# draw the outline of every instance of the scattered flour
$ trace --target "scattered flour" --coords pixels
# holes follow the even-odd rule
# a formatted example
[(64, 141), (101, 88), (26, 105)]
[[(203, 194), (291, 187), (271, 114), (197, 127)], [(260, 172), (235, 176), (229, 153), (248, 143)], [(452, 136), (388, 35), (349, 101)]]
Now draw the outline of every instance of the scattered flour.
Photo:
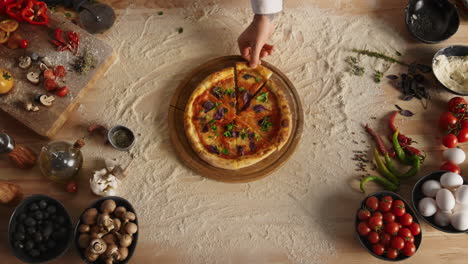
[[(224, 10), (216, 5), (206, 8), (197, 8), (197, 2), (191, 8), (165, 10), (162, 16), (157, 14), (158, 10), (129, 8), (119, 15), (114, 27), (102, 38), (113, 46), (119, 57), (76, 112), (85, 123), (97, 122), (111, 125), (122, 124), (132, 128), (139, 136), (132, 153), (136, 160), (132, 165), (131, 174), (125, 180), (119, 193), (130, 200), (138, 210), (141, 226), (141, 241), (150, 241), (158, 247), (155, 257), (171, 251), (177, 252), (178, 263), (270, 263), (268, 255), (282, 256), (290, 263), (321, 263), (322, 257), (336, 253), (336, 230), (352, 228), (343, 225), (350, 222), (362, 196), (350, 188), (348, 182), (356, 175), (352, 162), (342, 162), (350, 159), (354, 140), (366, 140), (365, 134), (360, 133), (362, 123), (384, 110), (383, 101), (374, 101), (375, 96), (384, 94), (384, 89), (373, 83), (371, 69), (385, 67), (380, 60), (362, 57), (360, 61), (369, 66), (364, 77), (349, 76), (346, 72), (345, 59), (353, 48), (364, 48), (391, 54), (405, 51), (404, 41), (389, 27), (378, 20), (363, 16), (340, 16), (311, 6), (287, 10), (275, 20), (278, 26), (270, 42), (276, 45), (276, 54), (266, 59), (285, 73), (295, 85), (302, 99), (305, 117), (304, 131), (301, 143), (296, 152), (283, 168), (259, 181), (243, 184), (226, 184), (202, 178), (188, 169), (178, 160), (170, 142), (167, 121), (169, 102), (179, 82), (195, 67), (212, 58), (238, 53), (236, 38), (253, 17), (249, 8)], [(128, 159), (126, 155), (104, 148), (97, 138), (95, 144), (89, 144), (84, 152), (91, 159), (101, 157)], [(185, 28), (181, 35), (176, 31), (179, 27)], [(88, 163), (85, 171), (95, 169)], [(95, 98), (103, 98), (98, 105)]]
[(439, 81), (443, 84), (448, 88), (459, 92), (468, 93), (468, 56), (452, 56), (448, 57), (444, 55), (436, 56), (434, 68), (434, 74), (438, 77)]

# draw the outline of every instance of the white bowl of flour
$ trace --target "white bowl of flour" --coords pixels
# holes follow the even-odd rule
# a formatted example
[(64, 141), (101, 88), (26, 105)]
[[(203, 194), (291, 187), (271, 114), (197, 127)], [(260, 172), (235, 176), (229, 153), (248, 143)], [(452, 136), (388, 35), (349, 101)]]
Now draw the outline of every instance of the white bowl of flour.
[(454, 45), (442, 49), (438, 51), (435, 55), (433, 59), (433, 70), (434, 74), (441, 84), (450, 91), (456, 94), (463, 95), (468, 95), (468, 46), (458, 45)]

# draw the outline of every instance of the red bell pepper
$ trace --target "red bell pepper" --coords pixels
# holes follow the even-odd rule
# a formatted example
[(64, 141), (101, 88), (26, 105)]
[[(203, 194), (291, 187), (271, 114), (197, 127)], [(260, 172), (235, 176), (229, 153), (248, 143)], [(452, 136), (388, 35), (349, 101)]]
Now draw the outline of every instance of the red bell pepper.
[(22, 19), (27, 22), (34, 25), (44, 25), (48, 24), (49, 20), (47, 13), (47, 4), (44, 2), (42, 2), (34, 0), (28, 0), (26, 7), (22, 10), (21, 15)]
[(26, 2), (25, 0), (17, 0), (7, 5), (5, 10), (7, 15), (11, 18), (16, 20), (20, 22), (22, 21), (22, 16), (21, 14), (25, 6)]
[(15, 2), (15, 0), (0, 0), (0, 14), (5, 14), (6, 12), (6, 7), (11, 4)]

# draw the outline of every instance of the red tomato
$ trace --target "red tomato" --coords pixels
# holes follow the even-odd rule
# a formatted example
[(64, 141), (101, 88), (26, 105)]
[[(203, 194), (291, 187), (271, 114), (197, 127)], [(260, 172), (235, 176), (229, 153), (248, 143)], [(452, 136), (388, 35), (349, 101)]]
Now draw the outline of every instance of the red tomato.
[(372, 230), (377, 231), (381, 229), (383, 224), (382, 218), (381, 218), (374, 216), (369, 219), (368, 225), (371, 229)]
[(26, 49), (28, 48), (28, 44), (29, 44), (28, 40), (24, 39), (19, 41), (19, 45), (21, 48)]
[(389, 246), (391, 241), (392, 236), (390, 234), (386, 233), (381, 233), (380, 238), (380, 243), (385, 247)]
[(44, 69), (43, 75), (44, 79), (53, 79), (55, 78), (54, 71), (51, 69), (46, 69), (45, 71)]
[(366, 202), (366, 206), (369, 210), (373, 211), (377, 210), (379, 203), (378, 199), (376, 197), (372, 196), (368, 198), (367, 198)]
[(466, 119), (460, 121), (461, 127), (462, 128), (467, 128), (468, 126), (468, 120)]
[(392, 209), (392, 213), (396, 216), (402, 216), (406, 211), (404, 202), (401, 200), (395, 200), (393, 203)]
[(384, 253), (385, 249), (383, 246), (384, 245), (378, 244), (374, 244), (372, 248), (373, 253), (380, 256), (381, 255)]
[(416, 248), (414, 244), (415, 243), (410, 242), (406, 242), (402, 250), (401, 251), (403, 255), (407, 256), (411, 256), (416, 252)]
[(70, 193), (74, 193), (77, 192), (77, 183), (73, 181), (72, 181), (68, 183), (66, 187), (66, 191)]
[(380, 238), (379, 239), (379, 234), (376, 232), (372, 231), (368, 234), (367, 239), (370, 243), (375, 244), (379, 242)]
[(464, 98), (460, 97), (455, 97), (451, 99), (450, 99), (448, 103), (448, 110), (453, 113), (464, 113), (466, 110), (466, 105), (467, 103)]
[(411, 235), (407, 241), (413, 243), (414, 243), (415, 239), (413, 235)]
[(360, 222), (357, 227), (358, 231), (358, 233), (362, 236), (367, 236), (371, 231), (371, 230), (366, 222)]
[(392, 204), (393, 203), (389, 202), (381, 201), (379, 204), (379, 210), (383, 212), (387, 212), (391, 210)]
[(439, 121), (439, 127), (444, 131), (453, 126), (458, 122), (458, 119), (450, 112), (445, 112), (441, 114)]
[(383, 219), (384, 223), (386, 223), (387, 224), (395, 221), (395, 216), (394, 214), (390, 212), (386, 212), (385, 214), (384, 212)]
[(442, 140), (443, 145), (448, 148), (452, 148), (456, 147), (456, 146), (458, 142), (457, 136), (453, 135), (455, 134), (450, 133), (450, 134), (445, 135)]
[(468, 128), (462, 128), (458, 133), (457, 137), (458, 141), (458, 142), (463, 143), (467, 141), (468, 141)]
[(413, 236), (419, 235), (421, 231), (420, 227), (418, 223), (413, 222), (408, 228), (409, 228)]
[(402, 249), (405, 245), (405, 243), (403, 239), (400, 237), (396, 236), (392, 238), (391, 243), (391, 247), (398, 250)]
[(55, 67), (53, 71), (55, 76), (59, 78), (61, 78), (65, 77), (67, 72), (66, 73), (66, 69), (61, 65), (59, 65)]
[(369, 210), (367, 209), (360, 209), (358, 212), (358, 219), (363, 221), (364, 220), (368, 220), (371, 216), (371, 214)]
[(391, 223), (386, 224), (385, 228), (385, 232), (390, 234), (393, 235), (397, 235), (397, 232), (398, 234), (400, 228), (398, 223), (395, 222), (391, 222)]
[(393, 198), (390, 196), (384, 196), (381, 200), (381, 201), (389, 203), (392, 203), (393, 202)]
[(397, 258), (399, 253), (398, 252), (396, 249), (390, 248), (388, 249), (386, 254), (387, 258), (392, 259), (393, 259)]
[(398, 232), (398, 236), (402, 238), (406, 241), (409, 241), (412, 236), (412, 234), (409, 228), (401, 228)]
[(459, 174), (460, 174), (461, 170), (460, 170), (459, 166), (449, 161), (444, 162), (440, 168), (440, 170), (448, 171), (453, 172)]
[(400, 223), (404, 226), (409, 226), (411, 225), (413, 221), (413, 217), (410, 214), (406, 213), (404, 215), (400, 216), (398, 220), (399, 220)]
[(382, 219), (383, 219), (383, 214), (381, 212), (377, 211), (376, 211), (372, 213), (372, 217), (374, 217), (374, 216), (379, 218)]
[(48, 92), (53, 91), (57, 89), (58, 85), (54, 79), (48, 78), (50, 79), (45, 79), (44, 83), (44, 87)]
[(67, 86), (65, 86), (61, 88), (56, 91), (56, 95), (60, 97), (62, 97), (66, 96), (69, 92), (69, 90)]

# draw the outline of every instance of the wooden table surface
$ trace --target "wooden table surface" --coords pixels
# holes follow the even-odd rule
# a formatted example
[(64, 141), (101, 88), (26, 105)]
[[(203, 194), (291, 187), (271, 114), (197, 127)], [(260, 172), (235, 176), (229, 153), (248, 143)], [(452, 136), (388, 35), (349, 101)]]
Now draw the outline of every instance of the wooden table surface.
[[(427, 45), (415, 42), (409, 35), (404, 26), (403, 13), (406, 1), (402, 0), (343, 0), (339, 1), (319, 0), (285, 0), (287, 8), (299, 7), (306, 4), (317, 7), (333, 9), (340, 13), (367, 14), (384, 20), (398, 31), (409, 44), (409, 48), (416, 53), (420, 52), (427, 56)], [(44, 193), (56, 198), (63, 202), (68, 209), (73, 219), (76, 220), (81, 211), (92, 201), (97, 198), (86, 192), (82, 192), (78, 195), (67, 194), (60, 188), (38, 177), (39, 171), (37, 167), (30, 171), (23, 171), (12, 168), (8, 161), (4, 157), (0, 157), (0, 179), (6, 179), (21, 185), (27, 194), (38, 193)], [(468, 235), (455, 235), (442, 233), (424, 224), (424, 238), (420, 249), (416, 255), (405, 263), (465, 263), (468, 258)], [(326, 211), (335, 222), (336, 227), (336, 254), (332, 256), (322, 256), (322, 263), (382, 263), (365, 252), (357, 242), (352, 224), (355, 208), (349, 207)], [(177, 263), (176, 258), (178, 253), (176, 248), (159, 252), (159, 246), (141, 239), (131, 263)], [(31, 145), (37, 150), (47, 142), (4, 113), (0, 113), (0, 131), (4, 131), (14, 136), (19, 143)], [(112, 5), (119, 15), (131, 2), (131, 8), (155, 8), (153, 10), (183, 7), (191, 4), (192, 0), (177, 0), (173, 1), (153, 0), (108, 0), (104, 1)], [(406, 131), (410, 135), (422, 134), (431, 136), (436, 133), (433, 125), (438, 115), (443, 110), (443, 103), (439, 102), (424, 115), (424, 120), (416, 120), (399, 124), (402, 130)], [(7, 227), (12, 208), (0, 207), (0, 263), (21, 263), (12, 256), (7, 244)], [(448, 41), (430, 47), (431, 52), (446, 45), (468, 43), (468, 23), (465, 15), (458, 33)], [(72, 128), (79, 125), (78, 115), (68, 121), (62, 131), (56, 138), (72, 140), (80, 135), (74, 135)], [(202, 5), (217, 2), (222, 8), (230, 8), (250, 5), (248, 0), (236, 1), (220, 0), (218, 1), (200, 1)], [(50, 263), (81, 263), (75, 250), (71, 249), (61, 258)], [(271, 253), (268, 263), (292, 263), (283, 252)], [(422, 147), (430, 154), (440, 151), (440, 147), (427, 145)], [(402, 187), (401, 193), (405, 198), (409, 198), (411, 183)], [(424, 167), (426, 171), (436, 168), (437, 164), (428, 164)], [(240, 259), (232, 259), (230, 263), (246, 263)], [(87, 179), (82, 178), (79, 186), (85, 186)], [(468, 170), (468, 165), (462, 165), (462, 169)], [(397, 96), (395, 91), (392, 96)]]

